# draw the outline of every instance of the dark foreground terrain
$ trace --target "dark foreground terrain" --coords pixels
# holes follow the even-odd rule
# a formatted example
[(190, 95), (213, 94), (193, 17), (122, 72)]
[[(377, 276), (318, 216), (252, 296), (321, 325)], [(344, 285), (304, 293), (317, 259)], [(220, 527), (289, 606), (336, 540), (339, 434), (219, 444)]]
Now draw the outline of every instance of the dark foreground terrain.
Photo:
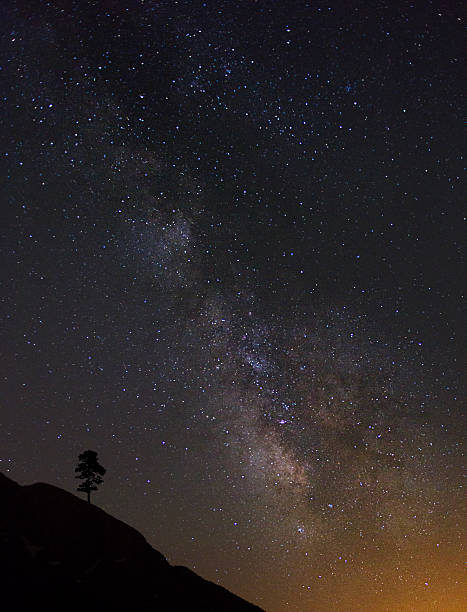
[(111, 611), (168, 611), (197, 610), (209, 612), (260, 612), (260, 608), (249, 603), (217, 585), (203, 579), (185, 567), (171, 566), (161, 554), (150, 546), (139, 532), (96, 507), (59, 488), (43, 483), (21, 486), (0, 473), (0, 594), (3, 610), (19, 612), (23, 610), (56, 612), (92, 612), (100, 610)]

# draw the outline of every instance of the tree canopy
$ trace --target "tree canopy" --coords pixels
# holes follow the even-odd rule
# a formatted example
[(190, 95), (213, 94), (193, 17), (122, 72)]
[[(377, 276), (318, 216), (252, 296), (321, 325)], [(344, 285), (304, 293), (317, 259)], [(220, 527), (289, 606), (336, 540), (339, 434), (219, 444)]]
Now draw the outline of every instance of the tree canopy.
[(76, 478), (83, 480), (77, 488), (77, 491), (87, 493), (87, 499), (90, 504), (90, 499), (91, 491), (96, 491), (98, 487), (103, 481), (102, 476), (106, 473), (106, 469), (98, 463), (97, 451), (87, 450), (79, 455), (79, 463), (75, 470)]

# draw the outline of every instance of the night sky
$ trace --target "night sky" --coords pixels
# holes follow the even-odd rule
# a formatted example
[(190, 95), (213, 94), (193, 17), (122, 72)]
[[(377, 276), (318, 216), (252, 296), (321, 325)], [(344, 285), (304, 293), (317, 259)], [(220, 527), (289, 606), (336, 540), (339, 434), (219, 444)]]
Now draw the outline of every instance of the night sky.
[(465, 404), (465, 207), (463, 110), (466, 42), (461, 2), (323, 2), (275, 0), (99, 0), (3, 0), (0, 7), (1, 321), (0, 470), (23, 485), (42, 480), (75, 492), (74, 468), (82, 450), (94, 449), (108, 472), (93, 502), (138, 529), (172, 563), (183, 564), (271, 612), (344, 611), (452, 612), (464, 609), (466, 589), (462, 574), (465, 501), (462, 485), (463, 408)]

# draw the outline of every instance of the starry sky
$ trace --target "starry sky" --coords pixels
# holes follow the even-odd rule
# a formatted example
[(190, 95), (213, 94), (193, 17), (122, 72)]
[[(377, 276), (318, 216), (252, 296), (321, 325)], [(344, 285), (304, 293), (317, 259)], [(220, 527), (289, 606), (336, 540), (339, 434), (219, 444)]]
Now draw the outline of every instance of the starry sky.
[(465, 33), (461, 1), (316, 2), (300, 0), (52, 0), (6, 0), (1, 3), (0, 79), (1, 255), (1, 340), (0, 469), (23, 485), (42, 480), (75, 492), (74, 470), (79, 452), (93, 448), (108, 471), (94, 503), (135, 527), (173, 563), (182, 564), (270, 611), (461, 611), (467, 594), (462, 579), (465, 502), (462, 485), (463, 408), (465, 404), (465, 197), (462, 112), (465, 89)]

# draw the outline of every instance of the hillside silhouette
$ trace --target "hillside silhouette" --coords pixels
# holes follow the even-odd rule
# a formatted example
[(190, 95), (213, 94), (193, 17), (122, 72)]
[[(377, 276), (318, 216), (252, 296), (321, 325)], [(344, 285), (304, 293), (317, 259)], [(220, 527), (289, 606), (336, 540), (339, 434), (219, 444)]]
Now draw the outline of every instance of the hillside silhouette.
[(0, 473), (0, 569), (3, 587), (1, 594), (3, 609), (12, 610), (91, 612), (101, 610), (124, 611), (184, 611), (199, 610), (205, 612), (261, 612), (260, 608), (251, 604), (221, 587), (200, 577), (185, 567), (170, 565), (161, 553), (152, 548), (137, 530), (72, 494), (52, 485), (41, 483), (22, 486)]

